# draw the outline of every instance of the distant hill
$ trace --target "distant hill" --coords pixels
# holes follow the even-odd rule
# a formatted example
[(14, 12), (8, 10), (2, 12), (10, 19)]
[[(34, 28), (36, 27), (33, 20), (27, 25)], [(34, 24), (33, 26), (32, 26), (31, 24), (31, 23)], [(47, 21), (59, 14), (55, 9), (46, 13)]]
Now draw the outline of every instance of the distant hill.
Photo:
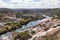
[(29, 14), (42, 14), (40, 13), (52, 16), (55, 15), (59, 15), (60, 17), (60, 8), (52, 9), (10, 9), (4, 8), (0, 8), (0, 14), (14, 14), (18, 13)]
[(11, 9), (4, 8), (0, 8), (0, 12), (1, 14), (4, 13), (13, 12), (13, 10)]
[(18, 12), (30, 13), (49, 13), (55, 11), (57, 9), (16, 9), (13, 11)]
[(19, 12), (30, 13), (49, 13), (55, 11), (57, 9), (10, 9), (4, 8), (0, 8), (0, 13), (3, 12), (1, 13), (13, 12)]
[(60, 19), (60, 7), (59, 9), (55, 9), (51, 12), (47, 13), (44, 14), (51, 16), (52, 16), (56, 18)]

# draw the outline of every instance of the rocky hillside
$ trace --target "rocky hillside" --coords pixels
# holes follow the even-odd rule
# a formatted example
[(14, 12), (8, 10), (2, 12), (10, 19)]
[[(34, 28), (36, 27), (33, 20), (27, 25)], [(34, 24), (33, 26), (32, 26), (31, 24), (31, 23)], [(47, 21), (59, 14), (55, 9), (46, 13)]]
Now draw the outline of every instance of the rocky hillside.
[(37, 15), (41, 14), (45, 14), (50, 16), (54, 16), (58, 15), (59, 18), (60, 16), (60, 8), (54, 9), (10, 9), (4, 8), (0, 8), (0, 15), (5, 14), (11, 15), (12, 14), (13, 15), (18, 13), (23, 14), (32, 14), (32, 15), (36, 14), (34, 15), (39, 14)]

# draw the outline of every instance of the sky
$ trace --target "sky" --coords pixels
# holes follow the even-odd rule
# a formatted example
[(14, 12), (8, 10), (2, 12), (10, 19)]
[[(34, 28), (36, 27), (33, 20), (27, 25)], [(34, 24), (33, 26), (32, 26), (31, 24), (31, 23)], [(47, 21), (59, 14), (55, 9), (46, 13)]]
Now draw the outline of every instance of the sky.
[(60, 8), (60, 2), (59, 4), (60, 1), (58, 0), (0, 0), (0, 8)]

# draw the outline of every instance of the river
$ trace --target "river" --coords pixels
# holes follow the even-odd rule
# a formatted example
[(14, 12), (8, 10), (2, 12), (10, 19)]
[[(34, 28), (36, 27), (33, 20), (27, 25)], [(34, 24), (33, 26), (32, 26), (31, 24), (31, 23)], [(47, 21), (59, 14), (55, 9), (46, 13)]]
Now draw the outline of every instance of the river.
[[(14, 30), (14, 32), (20, 32), (21, 32), (26, 29), (37, 25), (44, 21), (51, 19), (52, 17), (47, 16), (42, 14), (45, 18), (41, 20), (32, 21), (27, 24), (28, 25), (23, 25), (22, 28)], [(1, 39), (1, 37), (10, 36), (13, 32), (8, 32), (0, 36)]]

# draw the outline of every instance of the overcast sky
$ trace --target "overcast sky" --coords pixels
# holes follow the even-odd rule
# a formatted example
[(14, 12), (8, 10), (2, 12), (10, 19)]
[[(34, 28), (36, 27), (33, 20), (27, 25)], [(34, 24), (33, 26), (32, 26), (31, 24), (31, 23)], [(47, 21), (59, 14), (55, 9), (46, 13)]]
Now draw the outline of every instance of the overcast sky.
[(60, 7), (59, 2), (58, 0), (0, 0), (0, 8), (56, 8)]

